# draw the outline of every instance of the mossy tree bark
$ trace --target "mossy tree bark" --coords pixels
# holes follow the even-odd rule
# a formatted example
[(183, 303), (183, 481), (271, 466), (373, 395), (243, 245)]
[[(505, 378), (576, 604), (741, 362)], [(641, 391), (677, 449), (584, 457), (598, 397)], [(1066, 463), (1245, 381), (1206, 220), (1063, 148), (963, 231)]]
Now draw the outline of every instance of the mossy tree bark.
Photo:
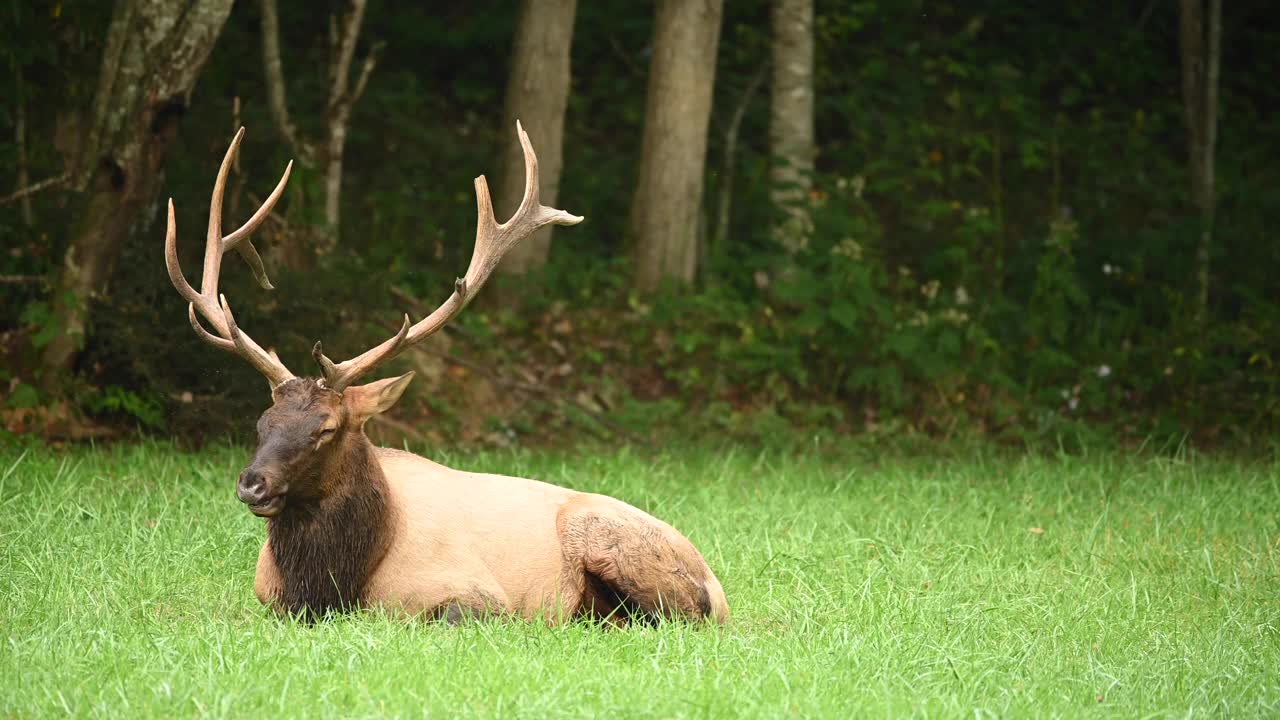
[(146, 205), (155, 199), (165, 157), (189, 103), (191, 92), (231, 10), (232, 0), (117, 0), (109, 27), (92, 109), (82, 125), (85, 131), (77, 149), (71, 175), (72, 188), (83, 193), (77, 218), (57, 279), (53, 307), (59, 334), (44, 348), (43, 356), (46, 384), (72, 366), (85, 340), (90, 306), (105, 290), (120, 248)]

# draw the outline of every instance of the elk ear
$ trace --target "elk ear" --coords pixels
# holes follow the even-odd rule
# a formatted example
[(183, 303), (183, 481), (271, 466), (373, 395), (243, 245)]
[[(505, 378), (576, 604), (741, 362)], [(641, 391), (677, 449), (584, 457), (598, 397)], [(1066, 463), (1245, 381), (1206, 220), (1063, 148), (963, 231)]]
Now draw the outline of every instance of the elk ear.
[(411, 371), (401, 376), (381, 380), (363, 385), (348, 387), (343, 393), (343, 401), (351, 418), (360, 426), (371, 417), (392, 407), (399, 399), (416, 373)]

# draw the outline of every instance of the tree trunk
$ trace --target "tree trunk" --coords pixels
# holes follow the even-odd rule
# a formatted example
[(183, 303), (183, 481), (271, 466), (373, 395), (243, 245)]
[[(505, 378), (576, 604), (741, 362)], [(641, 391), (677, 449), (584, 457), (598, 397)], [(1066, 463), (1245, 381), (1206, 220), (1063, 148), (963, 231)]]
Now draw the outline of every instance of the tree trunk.
[(724, 130), (723, 153), (715, 227), (702, 259), (718, 257), (724, 250), (729, 233), (738, 138), (742, 121), (751, 102), (763, 81), (769, 64), (763, 62), (756, 72), (750, 78)]
[(772, 40), (773, 70), (770, 124), (771, 178), (771, 200), (783, 216), (773, 229), (773, 236), (792, 254), (807, 246), (812, 229), (808, 200), (815, 157), (813, 0), (774, 0), (772, 8)]
[(708, 126), (712, 102), (717, 50), (722, 14), (722, 0), (658, 0), (638, 180), (631, 207), (628, 231), (635, 263), (634, 283), (639, 290), (652, 291), (665, 279), (688, 284), (696, 277), (697, 239), (703, 187)]
[(59, 371), (69, 370), (85, 338), (88, 309), (94, 298), (104, 291), (119, 249), (145, 205), (154, 199), (165, 156), (187, 106), (191, 92), (230, 11), (233, 0), (117, 0), (110, 23), (87, 138), (78, 150), (71, 183), (85, 194), (58, 279), (54, 305), (55, 321), (61, 331), (43, 352), (47, 383), (53, 381)]
[[(29, 186), (30, 180), (26, 146), (26, 112), (27, 104), (23, 74), (20, 66), (15, 66), (14, 70), (15, 78), (15, 88), (17, 93), (14, 126), (14, 140), (17, 152), (17, 185), (15, 192), (19, 191)], [(22, 220), (25, 227), (29, 229), (34, 226), (35, 220), (30, 197), (25, 195), (19, 199)]]
[[(514, 132), (516, 121), (520, 120), (538, 154), (542, 204), (556, 206), (562, 163), (563, 129), (570, 84), (570, 53), (577, 0), (524, 0), (514, 42), (502, 124), (503, 152), (500, 178), (496, 188), (495, 208), (500, 218), (509, 217), (518, 207), (523, 195), (525, 181), (524, 156)], [(549, 254), (552, 225), (538, 231), (509, 250), (498, 267), (499, 273), (521, 275), (543, 267)]]
[(279, 43), (279, 26), (277, 0), (260, 0), (263, 61), (271, 114), (278, 131), (304, 166), (311, 167), (320, 166), (324, 185), (324, 233), (315, 251), (322, 256), (331, 252), (338, 246), (341, 220), (341, 190), (345, 149), (350, 113), (364, 90), (369, 77), (375, 66), (380, 44), (375, 44), (364, 61), (354, 86), (350, 82), (350, 71), (368, 0), (350, 0), (348, 12), (340, 19), (330, 17), (330, 54), (328, 72), (328, 98), (325, 110), (325, 132), (320, 152), (315, 151), (317, 144), (303, 137), (291, 120), (288, 109), (287, 92)]
[(1191, 200), (1200, 216), (1200, 228), (1196, 251), (1196, 294), (1193, 321), (1198, 329), (1203, 330), (1207, 319), (1210, 276), (1210, 260), (1216, 200), (1215, 183), (1215, 161), (1221, 33), (1221, 0), (1208, 0), (1209, 15), (1207, 28), (1204, 15), (1204, 0), (1181, 0), (1180, 35), (1182, 78), (1185, 118), (1188, 130), (1188, 159)]
[(346, 136), (346, 117), (339, 122), (330, 123), (328, 130), (325, 157), (325, 230), (321, 245), (317, 250), (322, 256), (331, 252), (337, 247), (340, 232), (341, 188)]

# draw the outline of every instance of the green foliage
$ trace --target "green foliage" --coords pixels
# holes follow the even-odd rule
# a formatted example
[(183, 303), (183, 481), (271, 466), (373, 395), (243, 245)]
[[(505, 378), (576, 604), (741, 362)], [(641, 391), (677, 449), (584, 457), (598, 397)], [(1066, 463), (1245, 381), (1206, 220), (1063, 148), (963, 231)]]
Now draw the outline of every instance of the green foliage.
[(95, 413), (120, 413), (139, 423), (146, 429), (152, 431), (164, 429), (163, 405), (153, 393), (137, 393), (115, 385), (111, 385), (94, 394), (82, 404), (89, 411)]
[[(807, 207), (814, 226), (807, 247), (788, 253), (768, 232), (777, 217), (769, 199), (768, 82), (745, 107), (733, 178), (722, 177), (728, 120), (769, 54), (769, 2), (745, 0), (726, 6), (708, 156), (707, 228), (713, 228), (721, 189), (733, 199), (728, 237), (705, 245), (697, 287), (644, 297), (630, 293), (624, 230), (638, 156), (652, 27), (651, 3), (579, 3), (559, 204), (588, 218), (582, 226), (557, 230), (550, 265), (513, 288), (526, 303), (500, 311), (482, 301), (461, 317), (463, 331), (488, 341), (467, 351), (497, 368), (527, 361), (547, 338), (544, 316), (573, 315), (573, 391), (607, 393), (632, 428), (675, 425), (736, 437), (766, 437), (774, 418), (818, 428), (999, 433), (1035, 441), (1088, 432), (1114, 437), (1253, 438), (1280, 427), (1280, 286), (1273, 233), (1280, 221), (1280, 143), (1275, 26), (1266, 7), (1234, 4), (1225, 14), (1217, 209), (1208, 318), (1195, 324), (1194, 257), (1198, 220), (1189, 206), (1174, 8), (1096, 2), (1053, 5), (905, 0), (818, 4), (815, 29), (818, 157)], [(361, 42), (386, 44), (351, 122), (346, 162), (342, 247), (316, 266), (280, 267), (277, 223), (258, 231), (278, 292), (265, 294), (247, 282), (239, 260), (229, 258), (222, 283), (247, 328), (278, 347), (292, 368), (310, 368), (307, 350), (317, 338), (344, 351), (378, 339), (404, 307), (382, 290), (392, 284), (429, 303), (441, 302), (468, 261), (474, 218), (471, 178), (483, 172), (496, 182), (500, 146), (513, 140), (499, 120), (514, 16), (508, 4), (485, 0), (442, 9), (370, 7)], [(117, 394), (92, 410), (153, 426), (153, 400), (173, 432), (222, 432), (262, 404), (260, 380), (193, 339), (158, 263), (164, 209), (158, 201), (146, 208), (107, 288), (96, 298), (78, 380), (150, 399), (128, 404)], [(186, 272), (195, 277), (211, 171), (230, 131), (234, 97), (250, 130), (240, 158), (244, 188), (226, 222), (245, 217), (288, 157), (269, 116), (260, 65), (257, 5), (236, 4), (165, 166), (165, 196), (175, 197)], [(0, 13), (13, 42), (1, 57), (27, 77), (21, 96), (13, 73), (1, 80), (27, 101), (31, 177), (48, 177), (63, 169), (69, 107), (85, 106), (92, 94), (110, 3), (67, 2)], [(48, 191), (32, 197), (37, 224), (27, 228), (14, 204), (0, 209), (0, 275), (53, 278), (59, 266), (76, 195)], [(282, 2), (282, 44), (293, 118), (314, 137), (325, 99), (326, 15), (305, 4)], [(0, 284), (0, 350), (23, 378), (40, 378), (39, 352), (54, 336), (49, 283)], [(302, 238), (321, 216), (322, 179), (299, 165), (279, 215)], [(446, 425), (469, 413), (459, 398), (434, 397), (420, 406)], [(539, 428), (538, 418), (500, 418), (516, 428)], [(2, 145), (0, 167), (15, 169), (15, 149)], [(8, 138), (15, 108), (4, 106), (0, 122)]]
[(23, 409), (32, 408), (38, 405), (40, 401), (40, 397), (36, 388), (28, 384), (19, 382), (14, 385), (10, 391), (5, 403), (6, 407), (16, 409)]

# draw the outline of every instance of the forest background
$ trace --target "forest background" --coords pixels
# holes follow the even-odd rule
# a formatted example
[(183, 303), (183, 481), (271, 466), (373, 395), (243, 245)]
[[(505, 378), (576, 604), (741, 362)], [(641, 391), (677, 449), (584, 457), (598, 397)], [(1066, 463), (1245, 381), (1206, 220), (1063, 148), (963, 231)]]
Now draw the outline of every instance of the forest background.
[(375, 439), (446, 444), (563, 443), (583, 436), (654, 444), (687, 437), (770, 443), (860, 434), (878, 438), (982, 437), (1029, 444), (1095, 441), (1267, 445), (1280, 419), (1280, 241), (1279, 27), (1267, 2), (1050, 3), (774, 0), (547, 1), (409, 4), (275, 0), (10, 1), (0, 12), (4, 64), (0, 108), (0, 268), (0, 422), (9, 441), (164, 435), (192, 441), (244, 436), (268, 397), (253, 370), (195, 337), (162, 263), (166, 199), (175, 200), (183, 265), (195, 279), (216, 165), (238, 126), (249, 128), (227, 195), (225, 227), (236, 227), (258, 206), (290, 158), (296, 163), (285, 197), (255, 239), (276, 290), (263, 291), (240, 259), (227, 260), (222, 286), (243, 325), (302, 373), (316, 339), (337, 355), (352, 355), (444, 301), (470, 257), (475, 218), (471, 178), (488, 174), (501, 220), (515, 207), (523, 180), (514, 119), (523, 121), (540, 156), (545, 201), (588, 219), (526, 242), (452, 328), (398, 361), (423, 375)]

